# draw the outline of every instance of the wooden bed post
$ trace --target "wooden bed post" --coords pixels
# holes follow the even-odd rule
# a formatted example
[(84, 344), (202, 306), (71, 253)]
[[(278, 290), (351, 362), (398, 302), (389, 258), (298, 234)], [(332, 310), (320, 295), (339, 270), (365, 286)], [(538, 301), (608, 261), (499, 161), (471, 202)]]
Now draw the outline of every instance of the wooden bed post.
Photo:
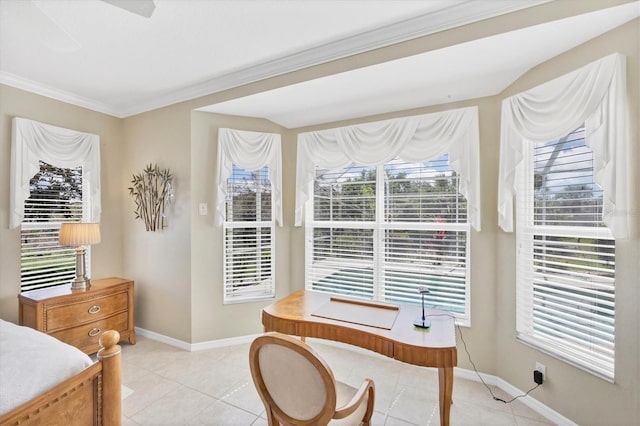
[(117, 344), (121, 338), (118, 332), (114, 330), (110, 330), (103, 333), (99, 339), (99, 343), (101, 347), (97, 354), (98, 359), (102, 362), (103, 366), (102, 373), (102, 424), (105, 426), (121, 426), (121, 347)]

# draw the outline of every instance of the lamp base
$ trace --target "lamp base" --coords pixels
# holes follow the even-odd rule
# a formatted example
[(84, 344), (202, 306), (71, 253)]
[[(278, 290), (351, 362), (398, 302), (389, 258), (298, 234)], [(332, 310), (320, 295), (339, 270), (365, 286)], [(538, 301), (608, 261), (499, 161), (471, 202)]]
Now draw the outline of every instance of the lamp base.
[(430, 328), (431, 324), (431, 323), (430, 319), (419, 317), (414, 321), (413, 325), (415, 326), (415, 327), (427, 329)]
[(90, 280), (86, 275), (85, 260), (85, 250), (83, 246), (78, 246), (76, 249), (76, 274), (75, 278), (71, 283), (71, 290), (86, 290), (91, 287)]
[(90, 279), (86, 278), (75, 277), (77, 278), (71, 282), (71, 290), (86, 290), (90, 288), (91, 286)]

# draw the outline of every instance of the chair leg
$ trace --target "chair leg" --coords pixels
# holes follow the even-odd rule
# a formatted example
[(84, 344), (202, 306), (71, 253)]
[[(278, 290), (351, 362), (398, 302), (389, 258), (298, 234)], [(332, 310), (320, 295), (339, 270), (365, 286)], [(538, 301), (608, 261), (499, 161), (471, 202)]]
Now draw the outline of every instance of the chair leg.
[(279, 422), (278, 421), (273, 414), (272, 410), (268, 407), (266, 407), (266, 412), (268, 424), (270, 426), (279, 426)]
[(375, 395), (375, 391), (373, 386), (369, 388), (368, 393), (367, 408), (362, 422), (364, 426), (370, 426), (370, 421), (372, 417), (374, 409)]

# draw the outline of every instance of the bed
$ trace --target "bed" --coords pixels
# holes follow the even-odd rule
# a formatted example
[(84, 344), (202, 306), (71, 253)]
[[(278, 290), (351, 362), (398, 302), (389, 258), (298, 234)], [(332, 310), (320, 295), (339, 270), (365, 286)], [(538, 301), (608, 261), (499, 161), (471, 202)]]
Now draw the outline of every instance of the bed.
[(100, 338), (101, 348), (95, 361), (76, 348), (36, 330), (0, 320), (0, 425), (35, 425), (39, 424), (54, 425), (121, 425), (121, 367), (119, 333), (113, 330), (104, 332)]

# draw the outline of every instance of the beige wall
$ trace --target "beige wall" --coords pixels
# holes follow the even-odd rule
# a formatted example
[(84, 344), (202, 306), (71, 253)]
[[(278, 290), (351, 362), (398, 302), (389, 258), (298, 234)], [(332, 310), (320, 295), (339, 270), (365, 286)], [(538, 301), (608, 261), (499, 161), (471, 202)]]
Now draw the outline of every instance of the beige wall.
[[(125, 119), (123, 127), (125, 143), (120, 167), (123, 233), (124, 274), (136, 281), (136, 326), (176, 339), (191, 343), (191, 250), (190, 246), (191, 198), (190, 120), (189, 111), (180, 104)], [(174, 202), (169, 211), (168, 227), (161, 231), (147, 232), (142, 221), (134, 219), (134, 202), (125, 189), (129, 186), (134, 173), (140, 173), (147, 164), (156, 164), (161, 168), (171, 170), (174, 178)]]
[[(222, 278), (223, 258), (223, 233), (221, 228), (213, 225), (215, 205), (215, 173), (217, 166), (218, 129), (222, 127), (261, 132), (281, 133), (283, 149), (283, 184), (285, 188), (284, 200), (284, 227), (276, 227), (275, 237), (276, 251), (275, 262), (276, 298), (280, 298), (290, 293), (289, 282), (289, 235), (292, 223), (292, 185), (296, 151), (290, 150), (289, 135), (283, 128), (265, 120), (230, 116), (194, 111), (191, 117), (192, 143), (191, 147), (192, 179), (191, 250), (192, 254), (191, 265), (192, 339), (197, 342), (259, 333), (262, 329), (259, 315), (261, 308), (269, 304), (272, 300), (247, 303), (223, 304)], [(207, 216), (198, 215), (198, 203), (207, 203), (209, 212)]]
[[(95, 248), (94, 275), (122, 275), (136, 280), (136, 326), (189, 343), (260, 333), (259, 309), (268, 302), (222, 305), (222, 232), (213, 225), (214, 193), (217, 129), (221, 127), (283, 133), (284, 227), (276, 230), (277, 297), (304, 286), (304, 230), (293, 226), (296, 138), (297, 132), (471, 105), (479, 105), (481, 146), (482, 232), (471, 232), (471, 305), (472, 327), (462, 330), (476, 366), (524, 390), (531, 386), (531, 372), (537, 360), (547, 365), (547, 381), (533, 396), (579, 424), (640, 424), (640, 337), (637, 326), (640, 322), (638, 279), (640, 260), (638, 239), (617, 243), (616, 385), (606, 382), (519, 343), (515, 340), (514, 237), (498, 230), (496, 213), (500, 99), (572, 70), (616, 50), (627, 55), (632, 141), (638, 141), (637, 118), (639, 114), (638, 20), (560, 56), (528, 72), (502, 94), (492, 97), (301, 129), (284, 129), (263, 119), (223, 116), (193, 110), (205, 105), (309, 79), (425, 51), (500, 32), (625, 1), (555, 1), (532, 9), (489, 20), (252, 84), (120, 120), (0, 85), (0, 177), (0, 318), (15, 319), (17, 309), (19, 234), (7, 229), (10, 118), (15, 115), (99, 134), (103, 148), (103, 243)], [(167, 229), (156, 233), (146, 232), (141, 221), (133, 219), (133, 202), (126, 190), (133, 173), (138, 173), (149, 162), (173, 170), (177, 193)], [(472, 368), (461, 347), (458, 361), (462, 368)], [(197, 204), (207, 202), (210, 214), (200, 217)], [(637, 171), (638, 152), (630, 154), (629, 161)]]
[(20, 229), (8, 229), (11, 132), (11, 121), (13, 117), (21, 117), (69, 129), (100, 135), (102, 208), (101, 222), (102, 242), (92, 247), (91, 269), (93, 277), (118, 276), (123, 275), (122, 240), (122, 223), (121, 218), (122, 204), (120, 194), (122, 190), (119, 170), (122, 154), (122, 121), (116, 118), (0, 84), (0, 318), (17, 322), (18, 303), (17, 296), (20, 290)]

